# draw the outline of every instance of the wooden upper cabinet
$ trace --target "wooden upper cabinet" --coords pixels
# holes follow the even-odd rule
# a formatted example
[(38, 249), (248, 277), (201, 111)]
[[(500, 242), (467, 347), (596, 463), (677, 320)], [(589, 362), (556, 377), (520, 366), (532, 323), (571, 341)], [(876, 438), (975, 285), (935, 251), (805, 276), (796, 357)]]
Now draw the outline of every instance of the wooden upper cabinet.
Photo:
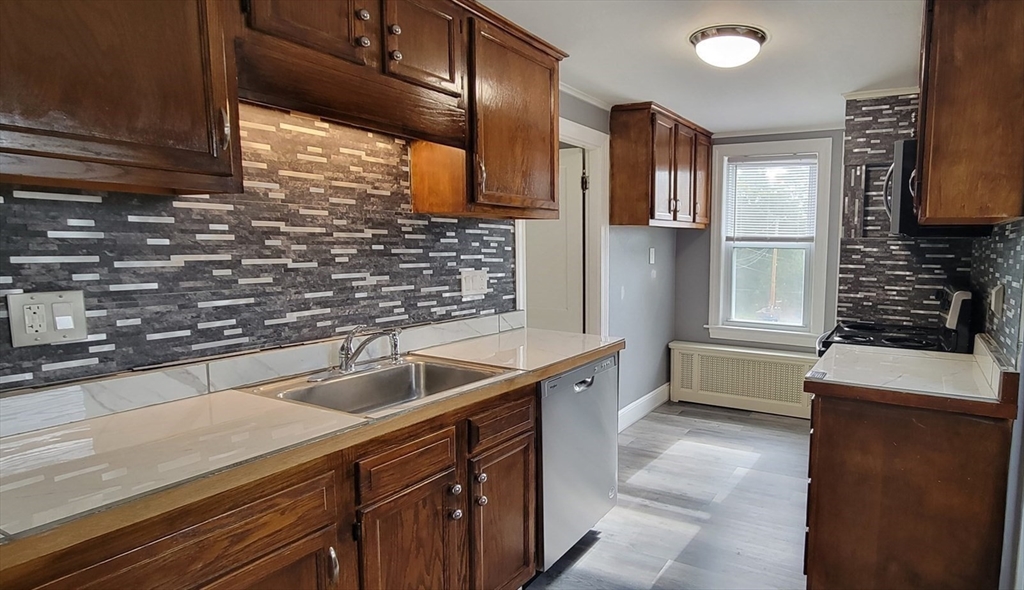
[(252, 29), (299, 44), (360, 65), (365, 64), (367, 55), (380, 51), (378, 31), (379, 23), (372, 22), (375, 16), (380, 16), (374, 3), (380, 0), (247, 0), (248, 25)]
[(920, 193), (919, 220), (922, 224), (955, 225), (989, 224), (1024, 216), (1024, 41), (1024, 2), (999, 0), (929, 0), (926, 7), (924, 29), (919, 158)]
[(327, 590), (336, 586), (340, 575), (340, 567), (335, 547), (337, 543), (337, 526), (331, 526), (318, 533), (287, 545), (252, 563), (239, 569), (210, 584), (202, 586), (202, 590), (270, 590), (286, 588), (290, 590)]
[(655, 114), (651, 117), (652, 131), (653, 174), (651, 190), (651, 219), (670, 221), (674, 220), (674, 181), (673, 174), (675, 158), (675, 127), (674, 122), (666, 117)]
[(465, 92), (468, 104), (468, 139), (466, 149), (425, 141), (413, 141), (410, 147), (411, 188), (414, 211), (424, 213), (512, 219), (523, 218), (558, 218), (557, 174), (558, 164), (558, 63), (566, 54), (526, 33), (474, 3), (473, 14), (466, 19), (468, 34), (468, 74)]
[(0, 37), (0, 181), (156, 193), (241, 191), (241, 168), (238, 156), (237, 105), (229, 80), (219, 3), (212, 0), (153, 0), (129, 3), (120, 0), (4, 0), (0, 5), (3, 33)]
[(479, 19), (472, 19), (470, 112), (473, 123), (471, 144), (476, 158), (472, 171), (476, 193), (474, 199), (477, 203), (497, 206), (552, 210), (557, 218), (558, 198), (556, 190), (558, 147), (558, 61), (509, 33)]
[(520, 587), (532, 578), (535, 571), (536, 476), (534, 432), (529, 433), (470, 461), (471, 492), (470, 503), (471, 507), (470, 564), (472, 587), (481, 590), (513, 590)]
[(455, 589), (463, 586), (460, 562), (464, 550), (465, 526), (465, 509), (460, 502), (466, 494), (454, 495), (451, 490), (458, 483), (455, 469), (450, 469), (424, 482), (407, 488), (400, 493), (359, 510), (357, 518), (361, 528), (362, 590), (389, 590), (403, 588)]
[(712, 152), (710, 138), (702, 134), (696, 134), (696, 144), (694, 156), (693, 177), (693, 219), (695, 223), (706, 224), (710, 222), (710, 207), (712, 184), (711, 170)]
[(463, 51), (463, 24), (462, 11), (458, 6), (443, 0), (385, 0), (384, 9), (386, 54), (384, 58), (385, 71), (389, 74), (409, 82), (456, 96), (461, 96), (465, 62)]
[(611, 159), (610, 195), (610, 222), (614, 225), (646, 225), (667, 227), (705, 229), (709, 221), (710, 169), (710, 132), (658, 105), (649, 102), (614, 106), (611, 115), (610, 155)]
[(696, 150), (695, 140), (696, 134), (691, 128), (676, 123), (674, 130), (675, 134), (674, 151), (674, 200), (675, 220), (686, 222), (694, 221), (695, 170)]

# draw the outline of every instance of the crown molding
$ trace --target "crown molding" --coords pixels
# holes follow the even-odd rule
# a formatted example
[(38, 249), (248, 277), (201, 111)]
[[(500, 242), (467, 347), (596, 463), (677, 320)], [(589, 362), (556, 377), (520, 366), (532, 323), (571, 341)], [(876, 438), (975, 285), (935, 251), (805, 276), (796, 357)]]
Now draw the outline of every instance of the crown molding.
[(607, 111), (610, 111), (612, 105), (564, 83), (560, 83), (559, 87), (562, 92)]
[(920, 88), (916, 86), (912, 87), (904, 87), (884, 89), (868, 90), (849, 92), (842, 95), (846, 100), (858, 100), (878, 98), (898, 95), (915, 94), (920, 93)]

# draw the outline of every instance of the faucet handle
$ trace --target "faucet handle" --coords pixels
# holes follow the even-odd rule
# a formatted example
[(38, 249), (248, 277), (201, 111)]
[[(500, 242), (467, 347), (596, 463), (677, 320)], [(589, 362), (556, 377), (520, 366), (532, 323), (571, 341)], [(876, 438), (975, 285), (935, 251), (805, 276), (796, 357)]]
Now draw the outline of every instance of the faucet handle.
[(401, 328), (396, 327), (387, 331), (389, 338), (391, 349), (391, 360), (397, 363), (400, 359), (400, 347), (399, 336), (402, 332)]

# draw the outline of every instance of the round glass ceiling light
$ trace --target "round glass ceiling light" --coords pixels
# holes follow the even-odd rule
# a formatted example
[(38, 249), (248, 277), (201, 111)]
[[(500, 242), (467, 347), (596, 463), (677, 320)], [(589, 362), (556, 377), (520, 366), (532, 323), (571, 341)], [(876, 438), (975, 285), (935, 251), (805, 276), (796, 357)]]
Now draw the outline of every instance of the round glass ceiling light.
[(712, 66), (723, 68), (733, 68), (747, 63), (756, 57), (767, 38), (765, 31), (754, 27), (743, 25), (716, 25), (699, 30), (691, 35), (690, 42), (694, 44), (698, 57)]

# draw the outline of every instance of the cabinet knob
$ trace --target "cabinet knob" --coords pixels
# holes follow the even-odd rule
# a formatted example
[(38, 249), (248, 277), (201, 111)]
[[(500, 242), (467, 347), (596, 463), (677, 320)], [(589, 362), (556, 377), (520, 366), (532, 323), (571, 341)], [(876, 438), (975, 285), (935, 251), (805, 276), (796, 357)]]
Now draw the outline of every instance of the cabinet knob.
[(480, 473), (480, 474), (476, 476), (476, 481), (480, 483), (485, 483), (488, 479), (488, 477), (486, 473)]
[(451, 519), (454, 520), (460, 520), (463, 516), (463, 512), (461, 509), (457, 509), (453, 511), (452, 511), (450, 515)]
[(366, 21), (370, 20), (371, 16), (368, 10), (364, 9), (361, 9), (356, 12), (357, 17), (361, 20)]
[(459, 484), (454, 484), (450, 489), (451, 494), (456, 496), (460, 495), (463, 490), (463, 487)]
[(391, 52), (391, 58), (395, 61), (400, 61), (404, 58), (401, 52), (397, 50)]
[(402, 31), (400, 25), (396, 24), (392, 24), (389, 28), (390, 32), (394, 35), (400, 35)]
[(369, 38), (365, 36), (361, 36), (357, 38), (357, 44), (362, 47), (368, 47), (372, 44)]
[(489, 499), (485, 496), (480, 496), (476, 501), (478, 505), (483, 506), (487, 504)]

